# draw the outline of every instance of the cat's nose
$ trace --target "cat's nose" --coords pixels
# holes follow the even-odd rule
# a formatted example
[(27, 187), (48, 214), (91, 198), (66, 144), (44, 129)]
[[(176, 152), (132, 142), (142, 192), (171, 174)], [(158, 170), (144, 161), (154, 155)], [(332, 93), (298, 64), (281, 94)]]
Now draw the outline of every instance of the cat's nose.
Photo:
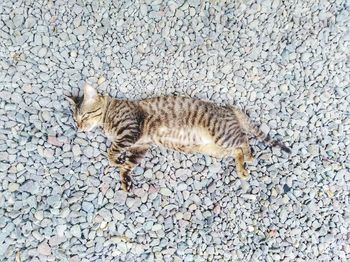
[(82, 128), (80, 123), (77, 123), (78, 130), (79, 129), (81, 129)]

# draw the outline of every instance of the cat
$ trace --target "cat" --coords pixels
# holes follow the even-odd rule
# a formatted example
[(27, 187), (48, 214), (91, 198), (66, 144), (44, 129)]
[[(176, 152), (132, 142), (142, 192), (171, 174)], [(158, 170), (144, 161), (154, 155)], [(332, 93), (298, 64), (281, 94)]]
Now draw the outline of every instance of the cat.
[(66, 96), (72, 106), (73, 117), (78, 128), (84, 131), (89, 131), (96, 127), (102, 127), (107, 137), (112, 142), (108, 152), (109, 165), (119, 167), (121, 179), (121, 186), (124, 191), (130, 191), (132, 184), (129, 174), (145, 155), (149, 147), (153, 144), (188, 153), (203, 153), (217, 158), (221, 158), (232, 155), (235, 159), (237, 175), (243, 179), (248, 177), (248, 172), (245, 167), (245, 162), (252, 162), (253, 158), (249, 144), (249, 137), (253, 136), (271, 146), (277, 146), (287, 153), (292, 151), (281, 142), (273, 139), (251, 123), (247, 115), (235, 106), (219, 106), (211, 102), (179, 96), (165, 96), (136, 101), (120, 100), (107, 96), (101, 96), (90, 84), (85, 84), (82, 97)]

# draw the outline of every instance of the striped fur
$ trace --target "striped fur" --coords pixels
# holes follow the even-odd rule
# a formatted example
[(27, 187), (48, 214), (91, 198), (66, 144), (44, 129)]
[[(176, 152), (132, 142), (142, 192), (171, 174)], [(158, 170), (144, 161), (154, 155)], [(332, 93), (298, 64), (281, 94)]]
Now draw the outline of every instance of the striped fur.
[(78, 127), (84, 131), (88, 131), (97, 126), (102, 127), (107, 136), (112, 142), (108, 152), (109, 161), (111, 165), (119, 167), (121, 175), (122, 188), (128, 192), (131, 186), (129, 174), (145, 155), (150, 145), (155, 144), (175, 150), (191, 153), (202, 153), (221, 158), (227, 156), (235, 156), (237, 174), (242, 178), (249, 176), (244, 166), (244, 161), (252, 161), (248, 137), (253, 136), (265, 142), (270, 146), (278, 146), (287, 153), (291, 150), (281, 142), (272, 140), (268, 134), (264, 134), (261, 130), (252, 124), (246, 114), (234, 107), (222, 107), (209, 102), (182, 97), (159, 97), (137, 101), (120, 100), (105, 96), (100, 96), (92, 86), (84, 85), (84, 98), (68, 97), (73, 106), (73, 115)]

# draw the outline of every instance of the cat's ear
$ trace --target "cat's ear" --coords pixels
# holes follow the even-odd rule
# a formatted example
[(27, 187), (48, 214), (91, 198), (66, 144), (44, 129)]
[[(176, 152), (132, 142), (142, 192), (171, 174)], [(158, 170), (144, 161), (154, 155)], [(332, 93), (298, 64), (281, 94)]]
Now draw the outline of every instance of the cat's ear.
[(90, 84), (86, 83), (85, 84), (83, 88), (84, 90), (84, 101), (86, 98), (87, 102), (89, 100), (95, 100), (93, 99), (97, 98), (98, 94), (95, 88), (93, 88)]

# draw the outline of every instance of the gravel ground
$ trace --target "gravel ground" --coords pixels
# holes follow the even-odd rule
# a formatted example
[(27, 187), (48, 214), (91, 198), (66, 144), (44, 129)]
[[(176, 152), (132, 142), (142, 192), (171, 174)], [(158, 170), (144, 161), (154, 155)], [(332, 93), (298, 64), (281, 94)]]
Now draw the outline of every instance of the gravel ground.
[[(97, 0), (77, 1), (3, 0), (0, 4), (0, 227), (0, 259), (7, 261), (183, 261), (350, 261), (349, 189), (350, 123), (349, 119), (350, 97), (350, 4), (346, 1), (283, 1), (277, 0), (239, 1), (229, 4), (216, 0), (206, 2), (198, 0), (178, 1), (117, 1)], [(94, 84), (100, 92), (121, 98), (136, 99), (176, 93), (227, 104), (235, 103), (247, 109), (253, 119), (274, 135), (280, 135), (292, 148), (292, 154), (288, 157), (277, 149), (270, 150), (256, 141), (251, 141), (257, 158), (250, 167), (251, 180), (241, 182), (229, 166), (230, 159), (221, 161), (200, 155), (186, 155), (157, 148), (152, 149), (133, 176), (135, 187), (132, 195), (120, 191), (118, 172), (107, 165), (106, 150), (108, 143), (100, 130), (87, 134), (76, 131), (64, 94), (77, 94), (86, 79)]]

